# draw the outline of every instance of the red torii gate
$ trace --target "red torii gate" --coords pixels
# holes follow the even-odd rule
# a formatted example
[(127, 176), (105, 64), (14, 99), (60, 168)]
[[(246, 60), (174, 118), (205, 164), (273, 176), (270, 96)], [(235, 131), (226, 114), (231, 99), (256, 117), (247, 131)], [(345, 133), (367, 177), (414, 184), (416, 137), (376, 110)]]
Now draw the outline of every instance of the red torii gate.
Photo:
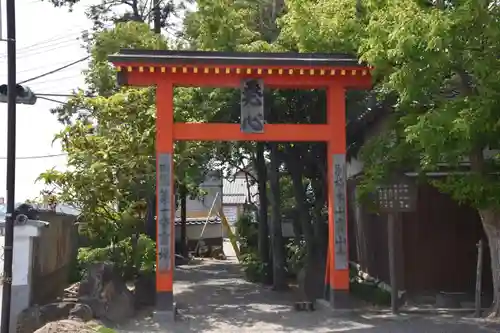
[[(330, 291), (330, 301), (332, 305), (336, 294), (349, 291), (349, 279), (347, 239), (346, 190), (346, 138), (345, 91), (349, 88), (371, 89), (372, 84), (370, 68), (358, 62), (357, 58), (344, 54), (257, 53), (239, 53), (188, 51), (122, 50), (119, 54), (108, 57), (117, 68), (119, 84), (138, 86), (156, 86), (157, 121), (156, 149), (157, 155), (157, 242), (156, 305), (158, 311), (174, 311), (173, 289), (174, 273), (174, 246), (175, 242), (174, 217), (175, 206), (173, 184), (173, 165), (172, 156), (175, 140), (218, 141), (296, 141), (309, 142), (322, 141), (327, 142), (329, 183), (328, 189), (329, 235), (327, 268), (324, 276)], [(262, 80), (266, 87), (296, 89), (327, 89), (327, 124), (265, 124), (264, 133), (243, 133), (239, 124), (215, 123), (175, 123), (173, 115), (173, 90), (175, 86), (216, 87), (226, 87), (239, 88), (242, 80), (251, 78)]]

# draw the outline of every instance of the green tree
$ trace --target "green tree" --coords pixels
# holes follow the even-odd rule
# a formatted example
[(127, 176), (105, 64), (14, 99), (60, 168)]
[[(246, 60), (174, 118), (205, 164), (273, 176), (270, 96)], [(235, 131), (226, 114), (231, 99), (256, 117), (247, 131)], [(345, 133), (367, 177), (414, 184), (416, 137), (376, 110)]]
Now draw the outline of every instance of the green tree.
[[(94, 1), (76, 0), (43, 0), (51, 3), (57, 7), (68, 7), (71, 11), (74, 5), (79, 4), (89, 4), (86, 8), (86, 15), (94, 24), (94, 29), (100, 30), (105, 27), (110, 28), (114, 23), (133, 21), (146, 23), (150, 25), (153, 23), (155, 14), (155, 1), (143, 0), (101, 0), (100, 4)], [(179, 10), (183, 9), (186, 1), (158, 0), (158, 6), (160, 17), (160, 24), (163, 29), (172, 28), (171, 24), (171, 18), (178, 13)]]
[[(130, 235), (130, 230), (123, 227), (124, 214), (138, 202), (144, 202), (154, 193), (155, 175), (155, 92), (153, 88), (140, 89), (130, 88), (117, 88), (115, 81), (115, 70), (107, 61), (107, 56), (123, 48), (167, 49), (167, 42), (164, 38), (153, 33), (146, 24), (130, 22), (117, 24), (115, 28), (97, 33), (92, 43), (91, 61), (85, 77), (90, 91), (81, 91), (65, 105), (53, 111), (66, 126), (55, 138), (61, 140), (63, 149), (68, 155), (68, 168), (65, 172), (50, 170), (40, 176), (57, 193), (59, 202), (67, 202), (76, 206), (82, 211), (82, 219), (90, 224), (88, 229), (97, 236), (106, 229), (116, 236), (120, 230), (124, 237)], [(211, 154), (212, 145), (190, 142), (176, 145), (175, 150), (176, 180), (181, 179), (194, 194), (203, 176), (203, 169)], [(176, 104), (175, 117), (182, 120), (184, 116), (193, 119), (199, 119), (196, 114), (185, 114), (184, 110), (187, 104), (191, 103), (190, 89), (179, 89), (175, 94)]]
[(288, 13), (283, 20), (283, 42), (297, 44), (301, 51), (324, 51), (344, 50), (357, 52), (361, 58), (375, 67), (376, 91), (380, 94), (382, 102), (393, 101), (384, 108), (394, 112), (390, 117), (389, 129), (362, 149), (362, 157), (365, 162), (365, 190), (370, 191), (392, 171), (410, 167), (424, 173), (435, 170), (444, 163), (457, 170), (465, 161), (470, 164), (470, 173), (449, 176), (431, 183), (459, 201), (470, 204), (478, 210), (490, 245), (495, 296), (492, 315), (500, 315), (500, 263), (500, 200), (497, 156), (485, 158), (485, 149), (499, 146), (499, 114), (497, 110), (500, 100), (498, 77), (500, 66), (498, 61), (500, 32), (498, 3), (491, 1), (463, 0), (459, 1), (347, 1), (314, 1), (290, 0)]

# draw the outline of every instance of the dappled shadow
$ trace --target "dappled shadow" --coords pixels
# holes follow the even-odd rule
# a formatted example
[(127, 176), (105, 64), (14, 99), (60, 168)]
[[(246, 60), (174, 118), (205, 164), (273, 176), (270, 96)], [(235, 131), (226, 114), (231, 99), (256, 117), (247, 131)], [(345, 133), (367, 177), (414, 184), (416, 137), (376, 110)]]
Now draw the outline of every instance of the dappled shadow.
[(340, 314), (324, 308), (313, 312), (296, 312), (292, 307), (295, 297), (294, 292), (276, 292), (264, 287), (244, 281), (237, 264), (231, 261), (221, 261), (205, 260), (197, 265), (178, 267), (175, 274), (175, 293), (179, 314), (177, 323), (162, 327), (147, 315), (118, 332), (173, 332), (177, 333), (198, 332), (342, 332), (379, 333), (403, 332), (412, 333), (437, 333), (500, 332), (498, 328), (486, 327), (480, 322), (444, 316), (427, 317), (411, 315), (394, 316), (362, 314)]

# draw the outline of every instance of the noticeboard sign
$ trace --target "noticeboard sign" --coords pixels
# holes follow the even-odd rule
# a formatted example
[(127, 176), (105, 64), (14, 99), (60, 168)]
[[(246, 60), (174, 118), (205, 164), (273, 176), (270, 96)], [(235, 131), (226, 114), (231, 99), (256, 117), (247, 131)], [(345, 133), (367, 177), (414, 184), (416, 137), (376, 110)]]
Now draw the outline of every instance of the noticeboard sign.
[(417, 188), (413, 180), (406, 177), (398, 177), (385, 184), (378, 187), (376, 195), (379, 209), (383, 212), (389, 213), (412, 212), (416, 210), (417, 196)]

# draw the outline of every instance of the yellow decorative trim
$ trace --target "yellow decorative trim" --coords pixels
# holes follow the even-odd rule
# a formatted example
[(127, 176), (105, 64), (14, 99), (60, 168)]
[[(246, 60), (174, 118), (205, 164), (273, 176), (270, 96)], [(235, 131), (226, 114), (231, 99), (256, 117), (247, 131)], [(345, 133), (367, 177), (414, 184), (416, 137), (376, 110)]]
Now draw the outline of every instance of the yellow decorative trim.
[(161, 67), (161, 73), (165, 73), (166, 72), (166, 68), (165, 67)]
[(314, 75), (315, 72), (314, 69), (310, 69), (309, 72), (310, 75)]
[(324, 75), (325, 74), (325, 70), (321, 69), (323, 70), (320, 70), (320, 75)]
[(237, 68), (236, 71), (237, 74), (240, 74), (241, 73), (241, 69), (239, 68)]
[(252, 69), (251, 68), (247, 68), (246, 72), (247, 74), (251, 74), (252, 73)]
[(366, 76), (367, 75), (367, 71), (365, 70), (362, 71), (362, 76)]
[(188, 69), (186, 67), (182, 67), (182, 71), (183, 73), (187, 73)]
[(225, 71), (226, 74), (230, 74), (231, 70), (230, 68), (226, 68)]
[(149, 68), (149, 72), (154, 73), (155, 71), (155, 67), (151, 66)]
[(352, 76), (356, 75), (356, 70), (352, 70), (351, 73), (351, 75), (354, 75)]
[(117, 72), (121, 72), (122, 71), (122, 67), (121, 66), (117, 66), (116, 68)]
[(267, 72), (270, 76), (273, 72), (273, 69), (268, 69)]
[(278, 72), (279, 75), (282, 75), (283, 73), (283, 69), (279, 69)]
[(196, 67), (193, 68), (193, 73), (196, 73), (194, 74), (198, 73), (198, 68)]
[(334, 70), (330, 70), (330, 75), (332, 75), (332, 76), (336, 74), (336, 71)]
[(172, 73), (176, 73), (177, 72), (177, 68), (176, 67), (172, 67), (171, 70)]
[(257, 74), (260, 74), (258, 75), (262, 74), (262, 69), (260, 68), (258, 69), (257, 70)]
[(143, 72), (144, 71), (144, 67), (143, 66), (139, 66), (139, 72)]
[(341, 74), (343, 77), (346, 73), (346, 71), (345, 70), (341, 70)]
[(204, 68), (204, 73), (207, 74), (209, 73), (209, 68)]
[(304, 75), (304, 70), (302, 69), (300, 69), (299, 73), (301, 74), (299, 75)]
[(132, 72), (133, 70), (134, 69), (130, 66), (128, 66), (127, 69), (128, 72)]
[(293, 69), (289, 69), (289, 72), (288, 70), (289, 75), (293, 75), (294, 71)]
[(215, 68), (215, 74), (219, 74), (219, 68)]

